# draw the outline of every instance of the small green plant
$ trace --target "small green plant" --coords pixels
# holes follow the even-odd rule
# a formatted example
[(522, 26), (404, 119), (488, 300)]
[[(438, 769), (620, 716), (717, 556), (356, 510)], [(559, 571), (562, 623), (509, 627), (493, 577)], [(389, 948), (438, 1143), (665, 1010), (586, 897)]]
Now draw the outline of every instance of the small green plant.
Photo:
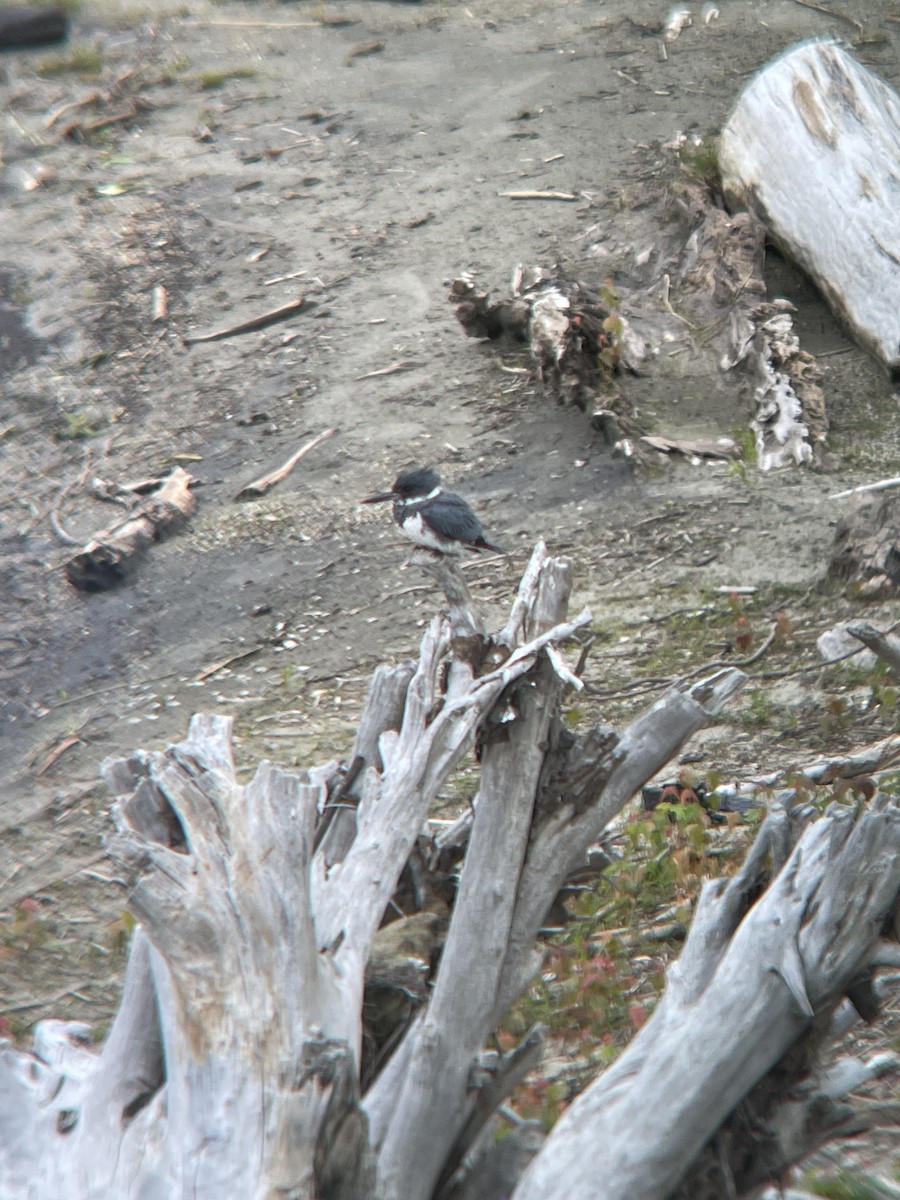
[(898, 688), (883, 662), (879, 660), (873, 669), (867, 681), (871, 689), (870, 708), (879, 709), (884, 717), (889, 717), (896, 724), (898, 716)]
[(864, 1172), (854, 1172), (844, 1168), (839, 1168), (835, 1173), (827, 1175), (820, 1171), (810, 1171), (803, 1178), (803, 1186), (813, 1194), (831, 1200), (897, 1200), (898, 1190), (886, 1180), (882, 1181)]
[(722, 185), (718, 157), (717, 139), (709, 137), (700, 139), (687, 138), (680, 147), (678, 153), (681, 164), (689, 174), (698, 180), (712, 193), (721, 192)]
[(35, 68), (37, 74), (44, 77), (50, 77), (72, 73), (88, 78), (95, 78), (101, 76), (103, 65), (103, 58), (101, 48), (95, 45), (80, 44), (72, 47), (67, 54), (49, 56), (38, 63)]
[(598, 340), (599, 350), (598, 357), (601, 371), (605, 371), (610, 374), (616, 370), (619, 364), (623, 346), (624, 324), (618, 312), (614, 311), (603, 320), (602, 331)]
[(740, 452), (740, 462), (748, 466), (755, 466), (758, 461), (756, 434), (747, 426), (737, 426), (730, 431), (730, 436), (739, 448)]
[(60, 441), (66, 441), (85, 440), (96, 436), (102, 431), (102, 423), (95, 417), (83, 411), (62, 414), (61, 422), (55, 433), (55, 440)]
[(251, 67), (236, 67), (231, 69), (219, 71), (203, 71), (199, 77), (199, 85), (202, 90), (214, 90), (222, 87), (231, 79), (254, 79), (258, 77), (258, 71)]
[(774, 706), (767, 692), (761, 688), (755, 688), (751, 693), (747, 707), (740, 714), (741, 724), (748, 729), (762, 729), (771, 725), (774, 719), (775, 711)]
[(177, 54), (167, 61), (160, 72), (159, 81), (161, 85), (169, 85), (175, 82), (191, 68), (192, 63), (186, 54)]

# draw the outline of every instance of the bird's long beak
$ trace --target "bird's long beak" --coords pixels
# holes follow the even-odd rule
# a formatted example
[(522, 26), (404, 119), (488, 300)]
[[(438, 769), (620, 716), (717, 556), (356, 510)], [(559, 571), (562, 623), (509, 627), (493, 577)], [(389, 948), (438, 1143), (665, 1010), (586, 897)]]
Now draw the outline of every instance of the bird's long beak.
[(393, 500), (395, 497), (393, 492), (385, 492), (362, 499), (361, 503), (368, 504)]

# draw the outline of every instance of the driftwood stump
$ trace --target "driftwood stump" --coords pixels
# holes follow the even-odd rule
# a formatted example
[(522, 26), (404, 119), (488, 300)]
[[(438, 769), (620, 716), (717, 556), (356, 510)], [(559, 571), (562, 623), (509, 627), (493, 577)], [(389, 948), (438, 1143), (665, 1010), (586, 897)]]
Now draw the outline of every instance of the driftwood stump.
[[(376, 670), (350, 762), (291, 773), (265, 761), (245, 786), (235, 776), (228, 717), (195, 716), (182, 744), (105, 763), (118, 832), (109, 841), (137, 918), (119, 1013), (100, 1053), (88, 1048), (86, 1026), (41, 1022), (31, 1051), (0, 1047), (0, 1195), (15, 1200), (161, 1200), (180, 1196), (344, 1200), (456, 1200), (489, 1195), (489, 1179), (508, 1192), (541, 1140), (533, 1128), (493, 1143), (491, 1116), (541, 1055), (539, 1029), (506, 1054), (487, 1048), (499, 1021), (537, 969), (536, 938), (554, 898), (614, 815), (742, 685), (744, 676), (733, 668), (661, 698), (619, 734), (604, 725), (563, 737), (562, 698), (580, 682), (563, 661), (563, 645), (589, 616), (567, 617), (572, 565), (537, 545), (505, 625), (490, 638), (483, 634), (451, 562), (431, 560), (456, 610), (434, 618), (423, 637), (419, 660)], [(670, 972), (670, 989), (636, 1041), (559, 1122), (514, 1193), (518, 1199), (594, 1196), (601, 1177), (604, 1197), (666, 1197), (691, 1170), (704, 1170), (710, 1140), (771, 1067), (892, 947), (882, 940), (900, 883), (900, 812), (892, 799), (879, 798), (868, 812), (835, 809), (814, 823), (801, 798), (783, 798), (739, 875), (706, 886), (683, 958)], [(481, 766), (478, 799), (443, 845), (422, 835), (428, 807), (453, 770), (474, 746)], [(377, 989), (402, 997), (392, 1029), (374, 1035), (364, 1022)], [(460, 869), (443, 876), (435, 865), (452, 842), (463, 847)], [(406, 904), (403, 921), (384, 924), (391, 901)], [(786, 1115), (781, 1157), (798, 1144)]]

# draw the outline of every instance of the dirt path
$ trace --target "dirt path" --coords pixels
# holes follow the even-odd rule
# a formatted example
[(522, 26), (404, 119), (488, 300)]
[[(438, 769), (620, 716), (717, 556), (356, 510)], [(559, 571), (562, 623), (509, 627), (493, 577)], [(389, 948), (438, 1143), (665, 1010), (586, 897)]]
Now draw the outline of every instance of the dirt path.
[[(94, 782), (102, 757), (180, 737), (192, 710), (235, 711), (243, 758), (306, 762), (346, 750), (371, 666), (385, 656), (408, 656), (435, 598), (416, 573), (397, 574), (404, 554), (384, 511), (359, 509), (357, 501), (410, 463), (433, 462), (474, 501), (491, 532), (515, 550), (509, 561), (473, 565), (475, 584), (487, 607), (502, 606), (537, 535), (575, 557), (579, 586), (613, 652), (624, 620), (694, 603), (709, 585), (780, 585), (801, 594), (820, 580), (835, 516), (827, 494), (891, 466), (898, 448), (889, 383), (843, 336), (804, 282), (782, 266), (774, 288), (798, 301), (805, 348), (841, 352), (824, 361), (835, 454), (829, 473), (787, 472), (771, 478), (685, 466), (636, 482), (579, 412), (548, 404), (514, 352), (465, 341), (447, 300), (445, 282), (466, 268), (502, 290), (516, 262), (563, 263), (601, 278), (615, 272), (584, 231), (630, 206), (667, 157), (659, 147), (680, 131), (715, 132), (746, 78), (776, 52), (805, 35), (854, 35), (854, 26), (795, 3), (733, 3), (707, 25), (700, 19), (669, 46), (631, 20), (634, 4), (493, 0), (471, 5), (354, 3), (311, 5), (196, 2), (153, 19), (102, 3), (76, 15), (73, 46), (100, 50), (101, 79), (45, 73), (50, 54), (7, 55), (0, 63), (2, 127), (0, 286), (1, 449), (0, 764), (4, 779), (0, 911), (36, 893), (61, 922), (110, 923), (123, 903), (98, 860), (109, 800)], [(178, 461), (199, 478), (200, 513), (178, 537), (154, 549), (126, 588), (86, 598), (73, 593), (58, 568), (69, 552), (50, 520), (80, 542), (117, 512), (88, 493), (92, 476), (117, 481), (161, 473)], [(634, 386), (645, 416), (663, 432), (717, 435), (747, 424), (739, 390), (687, 367), (663, 384)], [(889, 5), (863, 2), (853, 8), (867, 35), (886, 35), (856, 51), (897, 86), (900, 27), (884, 20)], [(341, 429), (263, 501), (237, 505), (233, 493), (329, 425)], [(303, 293), (316, 307), (260, 333), (186, 348), (180, 339), (272, 310)], [(58, 1013), (106, 1003), (117, 977), (79, 959)], [(120, 111), (134, 94), (140, 110), (82, 143), (57, 136), (68, 121)], [(514, 202), (501, 193), (521, 188), (572, 191), (577, 202)], [(119, 79), (106, 104), (68, 111), (48, 130), (46, 116)], [(24, 963), (3, 993), (51, 994)], [(155, 286), (167, 291), (167, 318), (150, 319)], [(362, 379), (399, 362), (405, 369)]]

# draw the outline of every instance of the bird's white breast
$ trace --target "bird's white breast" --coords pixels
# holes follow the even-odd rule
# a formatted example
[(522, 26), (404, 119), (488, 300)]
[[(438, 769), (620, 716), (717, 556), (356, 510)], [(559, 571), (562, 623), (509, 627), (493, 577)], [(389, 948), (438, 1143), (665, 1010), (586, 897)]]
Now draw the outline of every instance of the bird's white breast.
[(413, 513), (404, 517), (400, 523), (403, 533), (418, 545), (445, 553), (460, 554), (463, 548), (457, 543), (451, 540), (442, 538), (429, 527), (422, 517), (421, 513)]

